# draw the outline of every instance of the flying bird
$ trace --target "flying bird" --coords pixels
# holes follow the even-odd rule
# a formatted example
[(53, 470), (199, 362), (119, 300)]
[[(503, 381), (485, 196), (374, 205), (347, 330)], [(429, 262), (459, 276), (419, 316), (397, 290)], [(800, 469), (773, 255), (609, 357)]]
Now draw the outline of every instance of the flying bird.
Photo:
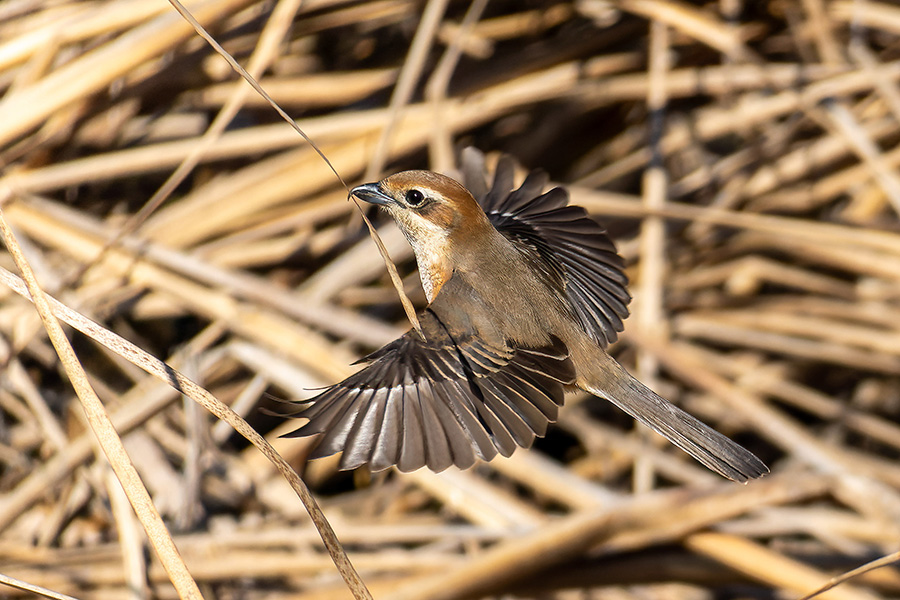
[(630, 300), (623, 261), (603, 228), (580, 207), (568, 205), (568, 192), (559, 187), (543, 192), (549, 177), (541, 171), (532, 171), (514, 191), (514, 164), (509, 157), (500, 158), (491, 187), (487, 186), (483, 154), (471, 148), (462, 152), (463, 185), (445, 175), (423, 170), (406, 171), (354, 188), (350, 194), (388, 211), (412, 245), (428, 305), (418, 316), (422, 334), (412, 330), (361, 360), (366, 367), (301, 404), (305, 407), (297, 416), (309, 420), (288, 437), (320, 435), (309, 458), (319, 458), (341, 452), (340, 469), (351, 469), (366, 465), (375, 472), (395, 465), (404, 473), (426, 466), (437, 473), (453, 465), (464, 469), (498, 454), (509, 457), (517, 447), (529, 447), (556, 420), (566, 389), (574, 386), (611, 402), (719, 474), (741, 483), (769, 472), (755, 455), (654, 393), (620, 366), (605, 350), (623, 328)]

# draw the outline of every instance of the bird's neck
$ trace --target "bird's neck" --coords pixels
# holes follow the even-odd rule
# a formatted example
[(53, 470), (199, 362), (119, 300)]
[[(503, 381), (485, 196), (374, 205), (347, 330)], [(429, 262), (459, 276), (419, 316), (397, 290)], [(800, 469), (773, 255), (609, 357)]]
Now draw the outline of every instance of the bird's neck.
[(441, 256), (429, 249), (425, 249), (423, 253), (416, 252), (417, 261), (421, 282), (428, 302), (431, 303), (444, 284), (452, 276), (453, 270), (446, 257)]
[(406, 236), (414, 251), (421, 281), (428, 303), (432, 302), (444, 284), (452, 276), (453, 270), (452, 253), (450, 249), (450, 242), (442, 230), (436, 228), (432, 230), (418, 230), (414, 236), (405, 231)]
[(417, 231), (415, 236), (407, 236), (414, 250), (422, 285), (429, 303), (433, 301), (443, 286), (456, 271), (464, 273), (483, 269), (482, 261), (496, 254), (496, 245), (505, 242), (502, 237), (485, 218), (483, 222), (471, 220), (462, 235), (448, 236), (446, 230), (436, 228), (432, 231)]

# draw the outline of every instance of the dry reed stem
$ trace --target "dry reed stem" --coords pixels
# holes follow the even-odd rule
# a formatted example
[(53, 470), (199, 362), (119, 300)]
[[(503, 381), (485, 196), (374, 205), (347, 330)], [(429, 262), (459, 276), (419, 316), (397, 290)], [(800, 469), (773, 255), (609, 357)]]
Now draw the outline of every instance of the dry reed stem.
[(22, 273), (30, 297), (38, 311), (69, 378), (81, 402), (97, 440), (123, 488), (133, 509), (148, 535), (150, 542), (182, 600), (202, 598), (198, 588), (182, 560), (169, 533), (131, 461), (105, 409), (90, 384), (73, 350), (35, 277), (2, 213), (0, 213), (0, 233), (8, 250)]
[(107, 470), (105, 480), (109, 496), (111, 507), (116, 520), (117, 529), (119, 533), (129, 597), (135, 600), (146, 596), (149, 591), (147, 587), (147, 566), (143, 554), (143, 541), (140, 530), (123, 489), (122, 484), (116, 477), (112, 470)]
[[(716, 533), (703, 533), (690, 536), (685, 543), (688, 548), (711, 557), (755, 578), (762, 578), (775, 587), (788, 589), (796, 594), (817, 586), (828, 579), (827, 575), (749, 541), (745, 538)], [(821, 594), (823, 598), (834, 600), (875, 600), (878, 596), (849, 585)]]
[(52, 590), (33, 585), (16, 579), (4, 574), (0, 574), (0, 583), (5, 586), (24, 591), (55, 600), (77, 600), (71, 596), (59, 593)]
[[(747, 510), (820, 493), (822, 488), (811, 480), (793, 481), (788, 487), (783, 480), (772, 477), (752, 487), (735, 491), (735, 487), (694, 492), (689, 501), (684, 494), (649, 494), (609, 509), (583, 511), (558, 520), (530, 533), (500, 543), (459, 567), (437, 576), (422, 580), (392, 593), (393, 598), (405, 600), (419, 599), (446, 600), (488, 592), (491, 588), (537, 570), (546, 570), (555, 564), (580, 553), (608, 538), (613, 547), (634, 542), (629, 537), (642, 535), (644, 524), (662, 516), (672, 523), (679, 523), (679, 527), (655, 539), (671, 536), (675, 537), (722, 518), (724, 514), (735, 515)], [(681, 507), (685, 515), (673, 515)], [(721, 502), (726, 496), (731, 502)]]
[[(117, 244), (122, 237), (138, 228), (171, 194), (195, 168), (205, 154), (216, 142), (237, 113), (251, 91), (242, 85), (234, 91), (201, 138), (199, 143), (183, 160), (162, 185), (145, 204), (122, 228), (104, 249)], [(260, 77), (267, 66), (274, 58), (276, 47), (283, 37), (299, 7), (300, 0), (280, 1), (263, 31), (251, 57), (247, 69), (248, 77), (255, 78)]]
[[(277, 103), (283, 107), (330, 107), (346, 105), (363, 99), (377, 91), (387, 87), (396, 81), (397, 73), (395, 69), (372, 69), (372, 70), (305, 76), (290, 78), (285, 77), (268, 79), (256, 77), (261, 85)], [(242, 83), (232, 83), (228, 82), (213, 85), (193, 93), (188, 99), (192, 105), (199, 107), (216, 108), (232, 102), (238, 90), (247, 89)], [(268, 106), (268, 102), (258, 96), (250, 95), (242, 100), (241, 106), (258, 108)], [(248, 72), (253, 73), (248, 67)]]
[[(228, 323), (234, 330), (243, 332), (247, 336), (280, 349), (328, 377), (335, 377), (347, 374), (346, 365), (350, 360), (340, 360), (335, 354), (335, 349), (322, 337), (286, 318), (281, 314), (256, 304), (242, 303), (215, 290), (198, 284), (195, 280), (184, 277), (139, 258), (137, 254), (123, 249), (115, 249), (108, 252), (102, 267), (110, 272), (122, 275), (127, 274), (134, 283), (149, 287), (184, 302), (213, 319)], [(73, 229), (63, 220), (51, 215), (31, 211), (31, 207), (18, 203), (9, 206), (7, 211), (18, 227), (49, 244), (58, 244), (82, 260), (91, 260), (97, 255), (102, 243), (98, 238), (84, 236), (84, 229)]]
[(645, 16), (657, 22), (664, 23), (681, 32), (715, 48), (727, 56), (738, 59), (747, 57), (748, 52), (742, 45), (740, 33), (732, 26), (720, 22), (714, 17), (687, 4), (672, 1), (644, 0), (623, 0), (620, 4), (624, 10)]
[[(25, 508), (35, 503), (47, 490), (55, 485), (91, 456), (93, 448), (89, 433), (70, 441), (65, 452), (57, 454), (32, 473), (6, 498), (0, 510), (0, 531), (5, 529), (24, 512)], [(110, 416), (116, 430), (124, 434), (139, 426), (170, 404), (178, 397), (175, 392), (168, 384), (156, 386), (153, 391), (146, 390), (144, 386), (136, 386), (133, 399), (126, 394), (123, 398), (122, 408)], [(182, 351), (189, 352), (194, 351), (213, 341), (207, 336), (201, 336), (197, 344), (186, 345)], [(15, 278), (8, 271), (0, 271), (5, 285), (18, 285)], [(212, 331), (216, 338), (222, 331)]]
[(388, 106), (388, 119), (373, 149), (363, 177), (367, 182), (380, 178), (388, 156), (388, 149), (401, 113), (410, 100), (414, 86), (420, 77), (426, 57), (435, 37), (438, 26), (449, 0), (428, 0), (400, 72)]
[(873, 570), (887, 566), (900, 560), (900, 552), (896, 552), (875, 560), (845, 573), (840, 576), (831, 578), (828, 582), (814, 591), (803, 596), (798, 600), (807, 600), (822, 595), (829, 590), (852, 578), (871, 572)]
[[(642, 184), (643, 192), (642, 203), (649, 210), (659, 209), (666, 201), (668, 179), (663, 167), (660, 145), (665, 131), (667, 97), (665, 91), (665, 82), (668, 74), (669, 34), (667, 25), (661, 21), (654, 21), (651, 25), (650, 37), (649, 80), (647, 103), (650, 116), (648, 145), (654, 156), (648, 169), (644, 172)], [(639, 327), (649, 335), (665, 337), (667, 332), (656, 330), (657, 324), (664, 321), (663, 302), (663, 281), (667, 268), (664, 253), (666, 238), (663, 220), (657, 216), (642, 221), (640, 239), (641, 267), (637, 292), (639, 300), (636, 318)], [(638, 376), (651, 388), (658, 387), (657, 375), (658, 363), (652, 354), (641, 352), (636, 365)], [(634, 484), (636, 493), (644, 493), (652, 489), (653, 472), (649, 461), (639, 460), (635, 467)], [(648, 430), (643, 430), (643, 436), (648, 436)]]
[(880, 2), (861, 2), (840, 1), (829, 4), (830, 13), (838, 20), (848, 21), (852, 20), (861, 25), (896, 33), (900, 33), (900, 10), (895, 6)]
[(543, 514), (514, 496), (492, 486), (480, 478), (459, 470), (454, 470), (437, 474), (426, 471), (418, 471), (411, 474), (410, 480), (467, 521), (488, 530), (516, 530), (537, 528), (546, 521)]
[[(344, 578), (354, 597), (363, 598), (370, 597), (362, 581), (347, 558), (331, 527), (303, 482), (269, 443), (228, 407), (217, 400), (204, 389), (175, 371), (168, 365), (58, 303), (54, 301), (46, 305), (47, 314), (54, 314), (93, 339), (122, 355), (148, 372), (179, 390), (218, 417), (226, 421), (252, 443), (276, 465), (283, 476), (287, 479), (306, 507), (339, 571)], [(25, 287), (6, 276), (5, 284), (21, 294)], [(155, 529), (149, 536), (155, 546), (172, 540), (167, 534), (164, 540), (154, 539), (154, 534), (159, 535)], [(172, 565), (162, 561), (171, 579), (177, 576)], [(155, 513), (151, 499), (147, 495), (141, 508), (150, 507)], [(0, 214), (0, 227), (8, 227)], [(180, 582), (173, 581), (180, 593), (184, 593), (179, 586)], [(129, 492), (128, 483), (131, 479), (122, 484)], [(112, 424), (106, 416), (110, 429), (114, 432)], [(140, 480), (135, 471), (133, 475), (139, 484)], [(4, 239), (9, 247), (9, 240), (4, 234)], [(123, 476), (117, 472), (117, 477), (122, 480)], [(146, 517), (139, 512), (138, 517)], [(146, 491), (141, 484), (140, 489)], [(198, 589), (196, 597), (200, 597)]]
[[(3, 121), (0, 125), (0, 145), (5, 145), (41, 122), (55, 112), (104, 88), (120, 77), (147, 61), (160, 55), (167, 49), (192, 34), (193, 30), (174, 13), (167, 12), (134, 28), (125, 36), (91, 52), (24, 89), (19, 90), (0, 101), (0, 108), (6, 114), (16, 114), (18, 118)], [(250, 0), (220, 0), (216, 2), (199, 3), (194, 12), (200, 21), (209, 21), (245, 5)]]
[(428, 146), (431, 166), (438, 172), (449, 173), (455, 168), (456, 163), (453, 154), (451, 131), (445, 126), (448, 117), (447, 96), (447, 89), (454, 71), (457, 66), (464, 45), (470, 41), (479, 19), (487, 4), (487, 0), (475, 0), (468, 9), (458, 30), (454, 32), (451, 41), (425, 87), (425, 95), (432, 107), (433, 120), (431, 125), (432, 131)]

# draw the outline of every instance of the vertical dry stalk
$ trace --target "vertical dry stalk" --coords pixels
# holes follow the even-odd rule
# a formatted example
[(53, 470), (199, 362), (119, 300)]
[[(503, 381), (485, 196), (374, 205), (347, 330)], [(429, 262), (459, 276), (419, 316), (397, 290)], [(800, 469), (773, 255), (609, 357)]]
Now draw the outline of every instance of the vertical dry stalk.
[[(661, 208), (666, 202), (667, 179), (660, 144), (665, 133), (666, 89), (666, 77), (668, 70), (669, 39), (668, 26), (660, 21), (653, 21), (651, 25), (649, 64), (650, 85), (648, 89), (647, 106), (649, 117), (649, 144), (653, 157), (643, 176), (643, 203), (649, 212)], [(659, 330), (659, 324), (666, 322), (663, 312), (664, 299), (663, 294), (666, 269), (665, 258), (665, 224), (660, 217), (650, 217), (642, 221), (640, 239), (640, 271), (639, 300), (637, 319), (639, 327), (648, 335), (665, 337), (667, 333)], [(658, 365), (655, 357), (643, 351), (638, 358), (637, 368), (639, 377), (652, 388), (658, 385), (657, 375)], [(647, 461), (638, 461), (634, 476), (636, 493), (646, 492), (652, 488), (652, 468)]]
[(169, 533), (131, 461), (101, 402), (92, 388), (82, 367), (43, 293), (2, 212), (0, 212), (0, 235), (22, 274), (35, 307), (40, 315), (52, 343), (81, 402), (91, 426), (118, 479), (121, 483), (159, 558), (182, 600), (203, 600), (198, 587), (188, 571)]

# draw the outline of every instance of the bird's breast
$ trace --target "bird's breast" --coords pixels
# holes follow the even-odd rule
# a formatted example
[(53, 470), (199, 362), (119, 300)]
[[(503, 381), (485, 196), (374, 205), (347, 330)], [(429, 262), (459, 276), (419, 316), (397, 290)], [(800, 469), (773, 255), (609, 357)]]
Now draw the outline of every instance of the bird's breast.
[(432, 302), (438, 293), (453, 274), (453, 266), (448, 252), (446, 234), (438, 228), (430, 229), (424, 227), (412, 234), (404, 230), (414, 252), (421, 281), (428, 303)]

